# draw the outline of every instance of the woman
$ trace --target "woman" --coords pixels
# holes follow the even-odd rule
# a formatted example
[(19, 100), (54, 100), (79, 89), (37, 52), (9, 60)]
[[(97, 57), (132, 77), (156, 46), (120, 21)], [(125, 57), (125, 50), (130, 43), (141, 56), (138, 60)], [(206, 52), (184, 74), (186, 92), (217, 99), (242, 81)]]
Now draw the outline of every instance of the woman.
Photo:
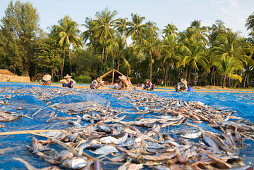
[(72, 79), (70, 78), (73, 77), (68, 75), (68, 73), (64, 78), (64, 80), (60, 80), (61, 83), (62, 81), (62, 87), (66, 87), (73, 88), (73, 86), (75, 83), (76, 82)]
[(52, 81), (51, 83), (51, 75), (47, 74), (43, 76), (43, 77), (39, 82), (39, 84), (44, 85), (51, 85)]
[(93, 89), (97, 89), (102, 86), (104, 85), (104, 81), (101, 81), (100, 78), (97, 78), (95, 81), (94, 79), (90, 85), (90, 88)]
[(185, 79), (181, 79), (181, 81), (177, 83), (177, 84), (175, 88), (176, 92), (185, 91), (187, 91), (188, 87), (187, 86), (187, 81)]

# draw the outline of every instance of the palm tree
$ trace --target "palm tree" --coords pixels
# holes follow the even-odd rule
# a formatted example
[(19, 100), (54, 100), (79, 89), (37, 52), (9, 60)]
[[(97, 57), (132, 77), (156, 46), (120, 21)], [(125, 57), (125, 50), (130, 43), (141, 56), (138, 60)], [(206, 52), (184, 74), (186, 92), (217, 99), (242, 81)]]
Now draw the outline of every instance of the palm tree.
[[(242, 70), (244, 65), (247, 65), (249, 61), (252, 54), (250, 52), (249, 56), (244, 47), (246, 45), (244, 41), (239, 38), (238, 33), (233, 33), (229, 28), (224, 34), (220, 34), (217, 38), (217, 45), (214, 46), (212, 50), (214, 55), (221, 61), (225, 63), (223, 67), (227, 68), (226, 65), (227, 64), (229, 69), (225, 69), (223, 83), (223, 87), (225, 87), (226, 83), (226, 79), (232, 72), (231, 70), (235, 71), (236, 69), (241, 70)], [(232, 67), (237, 67), (235, 68), (230, 68)], [(241, 80), (240, 78), (239, 81)]]
[(219, 58), (213, 62), (213, 63), (221, 74), (222, 73), (223, 77), (224, 75), (222, 87), (226, 87), (226, 79), (229, 78), (235, 80), (239, 80), (237, 81), (242, 82), (242, 78), (241, 76), (236, 74), (237, 71), (242, 70), (243, 70), (243, 63), (239, 60), (233, 57), (226, 58), (226, 57), (224, 58)]
[(149, 59), (149, 78), (152, 82), (152, 78), (154, 57), (160, 57), (161, 55), (160, 50), (161, 52), (161, 42), (158, 37), (158, 32), (157, 34), (158, 29), (155, 25), (154, 23), (151, 22), (147, 23), (147, 27), (144, 31), (143, 37), (141, 38), (140, 36), (135, 45), (135, 46), (140, 55), (144, 55), (148, 57)]
[(132, 40), (135, 41), (141, 36), (144, 31), (144, 29), (145, 29), (147, 25), (146, 24), (142, 24), (142, 23), (145, 19), (145, 17), (140, 16), (137, 14), (131, 14), (132, 18), (132, 21), (128, 22), (127, 23), (127, 36), (131, 36)]
[(117, 63), (117, 69), (119, 72), (120, 64), (120, 59), (121, 57), (124, 58), (123, 55), (123, 51), (126, 45), (127, 34), (126, 34), (127, 18), (120, 18), (116, 20), (116, 22), (115, 27), (118, 32), (116, 34), (116, 38), (115, 36), (117, 43), (118, 41), (119, 48), (117, 56), (118, 56)]
[(106, 53), (111, 55), (112, 57), (112, 67), (114, 70), (114, 56), (117, 52), (119, 49), (119, 45), (117, 41), (115, 40), (117, 39), (111, 38), (113, 39), (108, 39), (106, 43)]
[(93, 43), (94, 45), (95, 41), (96, 25), (95, 20), (91, 18), (89, 18), (87, 17), (85, 21), (85, 24), (82, 25), (85, 26), (87, 30), (82, 33), (82, 37), (83, 37), (85, 44), (87, 41), (88, 40), (90, 41), (88, 45), (91, 45), (93, 48)]
[(180, 33), (180, 44), (179, 51), (182, 57), (180, 59), (177, 63), (177, 67), (183, 66), (185, 68), (185, 78), (188, 79), (190, 78), (190, 74), (191, 70), (195, 71), (199, 70), (199, 66), (197, 65), (201, 65), (207, 72), (210, 72), (209, 66), (209, 62), (206, 57), (206, 50), (207, 52), (205, 41), (204, 42), (205, 37), (200, 29), (200, 27), (194, 28), (189, 27), (185, 32)]
[(248, 17), (245, 25), (246, 26), (248, 30), (252, 30), (253, 33), (254, 29), (254, 13)]
[(213, 71), (211, 71), (210, 80), (211, 85), (213, 84), (215, 87), (216, 83), (216, 68), (213, 63), (215, 58), (213, 51), (212, 52), (213, 47), (217, 45), (217, 37), (222, 34), (226, 33), (226, 28), (224, 22), (220, 21), (222, 20), (217, 20), (212, 26), (208, 28), (209, 33), (208, 38), (208, 44), (207, 44), (209, 48), (208, 51), (208, 59), (211, 64), (211, 68), (209, 68)]
[(177, 30), (178, 30), (176, 26), (172, 24), (168, 24), (167, 26), (163, 26), (166, 28), (164, 28), (162, 33), (163, 33), (165, 37), (173, 36), (176, 37), (178, 35)]
[(178, 59), (179, 61), (178, 48), (178, 41), (176, 36), (174, 36), (178, 34), (176, 31), (174, 34), (167, 32), (169, 31), (164, 31), (163, 41), (162, 48), (162, 62), (161, 62), (164, 72), (164, 81), (166, 86), (169, 79), (170, 75), (169, 76), (170, 68), (174, 68), (177, 61)]
[[(65, 16), (64, 18), (58, 21), (59, 25), (55, 25), (53, 26), (53, 30), (57, 36), (59, 43), (60, 46), (64, 48), (64, 57), (65, 59), (65, 51), (67, 47), (69, 54), (70, 69), (70, 73), (72, 72), (71, 65), (71, 56), (70, 52), (71, 50), (70, 48), (72, 44), (75, 48), (83, 47), (82, 39), (79, 33), (80, 33), (80, 30), (78, 28), (78, 24), (74, 21), (68, 16)], [(63, 76), (63, 75), (64, 59), (61, 72), (61, 76)]]
[(180, 60), (179, 60), (177, 64), (178, 68), (180, 66), (186, 67), (185, 77), (186, 79), (190, 78), (190, 72), (192, 68), (195, 72), (200, 69), (199, 68), (198, 65), (201, 65), (207, 72), (211, 71), (209, 69), (209, 62), (206, 57), (206, 50), (205, 46), (202, 42), (198, 42), (190, 40), (187, 39), (182, 45), (181, 43), (180, 52), (182, 56)]
[[(97, 12), (95, 16), (96, 17), (95, 22), (96, 33), (95, 34), (95, 38), (98, 39), (99, 44), (102, 46), (101, 59), (101, 64), (103, 64), (105, 54), (106, 42), (109, 39), (114, 38), (114, 35), (115, 31), (114, 27), (116, 20), (113, 18), (117, 15), (117, 11), (113, 11), (113, 12), (108, 11), (108, 9), (103, 10), (105, 11)], [(107, 55), (105, 59), (106, 61), (107, 59)]]
[(215, 55), (220, 56), (223, 58), (228, 58), (232, 57), (236, 58), (242, 62), (245, 63), (247, 63), (249, 59), (249, 56), (246, 55), (243, 50), (243, 43), (241, 42), (237, 32), (235, 33), (233, 32), (229, 29), (226, 33), (222, 34), (220, 34), (217, 38), (217, 45), (213, 47), (213, 51)]

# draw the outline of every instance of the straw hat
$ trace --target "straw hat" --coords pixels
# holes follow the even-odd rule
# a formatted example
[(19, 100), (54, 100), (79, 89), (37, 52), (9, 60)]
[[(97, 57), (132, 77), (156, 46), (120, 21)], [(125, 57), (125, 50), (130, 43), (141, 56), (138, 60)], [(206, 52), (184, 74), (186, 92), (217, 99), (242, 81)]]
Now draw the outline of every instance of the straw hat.
[(118, 79), (126, 80), (127, 78), (123, 75), (118, 77), (120, 78)]
[(51, 79), (51, 75), (47, 75), (49, 74), (45, 75), (44, 75), (42, 79), (45, 81), (50, 81)]
[(181, 79), (181, 83), (183, 84), (187, 84), (187, 81), (185, 79)]
[(63, 78), (71, 78), (73, 76), (69, 76), (68, 74)]

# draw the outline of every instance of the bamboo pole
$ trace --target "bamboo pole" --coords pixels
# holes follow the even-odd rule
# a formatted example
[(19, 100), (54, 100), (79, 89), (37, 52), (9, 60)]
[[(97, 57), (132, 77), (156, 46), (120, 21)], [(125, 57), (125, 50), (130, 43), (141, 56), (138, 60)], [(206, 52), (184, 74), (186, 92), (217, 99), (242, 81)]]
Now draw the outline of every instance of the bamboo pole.
[(113, 86), (114, 78), (114, 73), (115, 71), (113, 69), (112, 78), (112, 84)]
[[(38, 136), (40, 136), (45, 137), (55, 142), (63, 147), (74, 154), (78, 156), (80, 156), (77, 150), (76, 149), (69, 146), (63, 142), (55, 138), (48, 136), (36, 133), (30, 133)], [(95, 159), (94, 157), (84, 152), (82, 154), (87, 157), (91, 159)]]
[(28, 130), (24, 131), (18, 131), (4, 132), (0, 132), (0, 136), (6, 135), (10, 135), (25, 134), (37, 133), (44, 132), (52, 132), (56, 131), (64, 133), (67, 133), (65, 131), (61, 130)]

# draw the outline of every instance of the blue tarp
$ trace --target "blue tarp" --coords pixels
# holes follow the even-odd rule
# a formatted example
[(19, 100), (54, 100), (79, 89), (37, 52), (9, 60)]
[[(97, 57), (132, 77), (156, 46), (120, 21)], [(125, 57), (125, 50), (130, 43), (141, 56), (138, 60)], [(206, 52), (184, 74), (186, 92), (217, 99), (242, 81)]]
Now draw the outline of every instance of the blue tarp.
[[(128, 110), (133, 109), (133, 105), (127, 102), (121, 101), (109, 94), (103, 93), (92, 93), (92, 90), (88, 89), (80, 89), (76, 88), (72, 89), (67, 89), (51, 86), (42, 86), (30, 83), (0, 83), (0, 101), (8, 100), (9, 105), (0, 105), (0, 111), (8, 111), (14, 113), (28, 115), (19, 120), (11, 122), (4, 122), (5, 128), (0, 128), (0, 132), (39, 129), (64, 129), (68, 127), (68, 124), (58, 121), (53, 121), (50, 123), (46, 123), (50, 115), (54, 110), (59, 117), (68, 117), (69, 115), (56, 109), (47, 106), (59, 103), (73, 103), (93, 101), (102, 105), (105, 106), (110, 102), (110, 106), (116, 109)], [(152, 92), (143, 91), (146, 93), (152, 93), (164, 98), (171, 98), (188, 101), (200, 101), (213, 107), (228, 110), (236, 111), (235, 115), (248, 119), (252, 122), (254, 122), (254, 93), (250, 89), (249, 93), (227, 93), (217, 92), (215, 89), (214, 92), (194, 92), (190, 93), (186, 92), (162, 91), (150, 91)], [(10, 135), (8, 136), (0, 136), (0, 149), (10, 148), (2, 155), (0, 151), (0, 169), (20, 169), (24, 168), (24, 165), (10, 158), (14, 157), (19, 157), (27, 161), (37, 168), (41, 168), (50, 165), (27, 150), (26, 145), (31, 145), (32, 137), (34, 135)], [(246, 140), (247, 145), (239, 151), (245, 155), (244, 161), (248, 163), (254, 161), (253, 146), (253, 142)], [(39, 92), (43, 90), (43, 94), (48, 94), (55, 97), (45, 98)], [(131, 116), (126, 113), (128, 119), (135, 119), (136, 116)], [(42, 110), (35, 115), (34, 115), (40, 108)], [(65, 95), (65, 92), (71, 93), (71, 95)]]

